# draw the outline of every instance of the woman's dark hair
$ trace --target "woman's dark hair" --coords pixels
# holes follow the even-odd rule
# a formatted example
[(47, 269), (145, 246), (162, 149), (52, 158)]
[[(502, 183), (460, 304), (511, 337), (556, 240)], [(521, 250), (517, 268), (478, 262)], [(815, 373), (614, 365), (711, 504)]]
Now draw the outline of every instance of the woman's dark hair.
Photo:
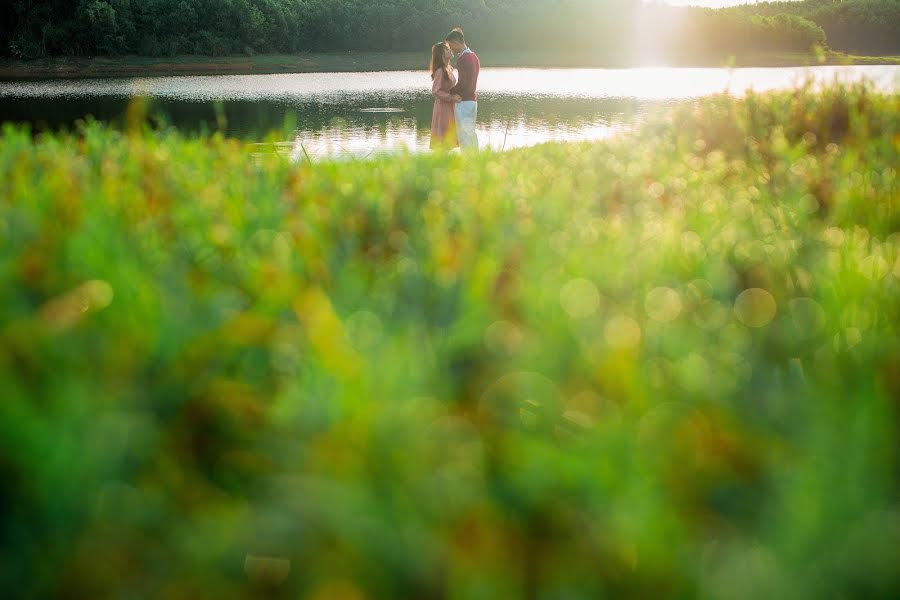
[(431, 78), (434, 79), (435, 73), (442, 68), (446, 75), (450, 78), (451, 74), (449, 61), (446, 61), (444, 57), (444, 50), (449, 48), (447, 42), (441, 42), (433, 45), (431, 55), (430, 67)]
[(463, 29), (457, 27), (450, 32), (445, 39), (448, 42), (454, 42), (466, 45)]

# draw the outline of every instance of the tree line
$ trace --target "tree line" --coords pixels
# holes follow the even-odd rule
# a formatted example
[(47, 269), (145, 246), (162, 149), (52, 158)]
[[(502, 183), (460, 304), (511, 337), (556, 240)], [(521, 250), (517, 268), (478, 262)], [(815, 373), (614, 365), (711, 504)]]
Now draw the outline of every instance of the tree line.
[(900, 52), (900, 0), (803, 0), (801, 1), (788, 1), (766, 2), (729, 8), (722, 12), (731, 15), (754, 15), (771, 16), (781, 14), (794, 15), (818, 24), (825, 33), (830, 46), (841, 51), (864, 54), (887, 54)]
[(635, 40), (671, 54), (691, 54), (777, 50), (805, 50), (815, 44), (829, 44), (837, 50), (896, 52), (900, 41), (891, 33), (900, 21), (900, 0), (805, 0), (801, 2), (774, 2), (722, 10), (670, 7), (646, 4), (640, 0), (441, 0), (386, 0), (379, 2), (365, 0), (13, 0), (0, 9), (0, 54), (27, 59), (54, 56), (138, 55), (155, 57), (181, 54), (222, 55), (241, 53), (293, 53), (303, 51), (384, 50), (421, 50), (440, 38), (453, 26), (462, 25), (481, 50), (527, 49), (550, 52), (583, 53), (591, 59), (625, 62), (636, 53)]

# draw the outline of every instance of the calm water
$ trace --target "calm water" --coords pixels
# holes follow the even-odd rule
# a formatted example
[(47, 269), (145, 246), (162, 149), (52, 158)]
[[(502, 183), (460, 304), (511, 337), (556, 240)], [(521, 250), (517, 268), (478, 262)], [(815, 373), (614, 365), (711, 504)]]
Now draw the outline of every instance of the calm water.
[[(258, 141), (274, 130), (287, 151), (315, 156), (339, 154), (366, 155), (383, 151), (424, 149), (428, 144), (432, 100), (427, 73), (405, 71), (395, 72), (298, 74), (0, 82), (0, 121), (28, 122), (37, 128), (69, 127), (89, 115), (102, 121), (121, 122), (130, 99), (141, 96), (150, 98), (150, 114), (187, 132), (221, 130), (249, 141)], [(726, 91), (736, 94), (790, 87), (808, 77), (818, 82), (870, 79), (881, 89), (892, 92), (900, 90), (900, 66), (861, 66), (851, 67), (712, 69), (669, 68), (607, 69), (483, 69), (480, 82), (479, 131), (483, 145), (499, 149), (529, 145), (551, 140), (583, 140), (604, 138), (632, 125), (640, 115), (664, 105)]]

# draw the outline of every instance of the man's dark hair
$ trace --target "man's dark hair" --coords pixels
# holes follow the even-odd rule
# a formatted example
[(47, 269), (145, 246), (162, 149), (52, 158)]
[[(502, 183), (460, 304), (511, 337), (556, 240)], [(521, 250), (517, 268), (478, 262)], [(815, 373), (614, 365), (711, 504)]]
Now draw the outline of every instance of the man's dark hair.
[(463, 31), (461, 28), (457, 27), (450, 32), (445, 39), (445, 41), (459, 43), (465, 45), (466, 43)]

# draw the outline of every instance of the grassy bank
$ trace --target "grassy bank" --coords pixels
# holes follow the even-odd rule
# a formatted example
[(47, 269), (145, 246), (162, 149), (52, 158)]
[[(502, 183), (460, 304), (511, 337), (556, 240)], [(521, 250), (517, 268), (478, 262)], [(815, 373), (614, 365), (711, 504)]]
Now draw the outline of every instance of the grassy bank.
[[(300, 73), (323, 72), (350, 72), (424, 69), (428, 59), (427, 50), (423, 53), (405, 52), (383, 52), (311, 53), (296, 55), (269, 55), (216, 57), (194, 56), (180, 56), (165, 58), (132, 57), (76, 59), (68, 58), (27, 61), (0, 61), (0, 78), (11, 79), (196, 75)], [(823, 64), (833, 65), (900, 64), (900, 56), (854, 56), (830, 52), (818, 56), (813, 54), (780, 52), (672, 60), (671, 66), (716, 66), (761, 67), (800, 66)], [(481, 54), (483, 65), (494, 67), (581, 67), (618, 68), (637, 65), (614, 64), (587, 60), (582, 57), (555, 57), (546, 53), (513, 52), (487, 52)]]
[(294, 165), (276, 156), (254, 157), (238, 142), (88, 126), (76, 136), (39, 136), (7, 126), (0, 139), (0, 491), (0, 589), (27, 596), (248, 597), (891, 597), (900, 591), (897, 433), (900, 425), (900, 216), (898, 174), (899, 99), (856, 87), (706, 99), (609, 143), (544, 146), (501, 154), (403, 156), (366, 161)]
[(785, 52), (759, 53), (727, 57), (722, 60), (715, 60), (704, 63), (698, 60), (696, 64), (706, 64), (706, 66), (719, 66), (726, 65), (738, 67), (785, 67), (826, 65), (837, 66), (872, 65), (900, 65), (900, 56), (861, 56), (829, 51), (818, 54), (812, 53), (797, 53)]

